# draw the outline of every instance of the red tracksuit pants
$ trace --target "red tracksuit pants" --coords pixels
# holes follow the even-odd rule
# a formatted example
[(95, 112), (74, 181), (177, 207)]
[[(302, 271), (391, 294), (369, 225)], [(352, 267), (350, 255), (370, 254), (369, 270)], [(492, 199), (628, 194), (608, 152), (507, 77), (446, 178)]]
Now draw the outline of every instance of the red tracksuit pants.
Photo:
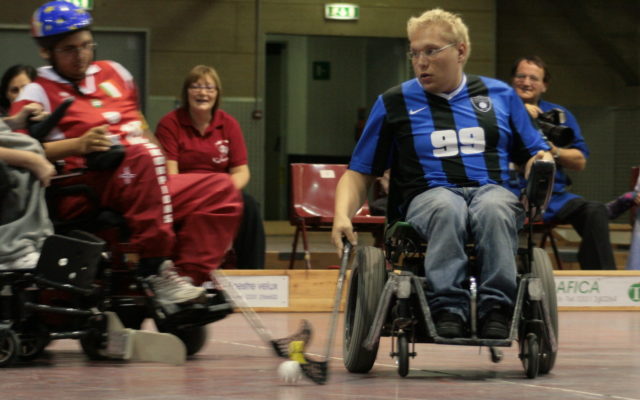
[[(142, 258), (153, 257), (171, 257), (182, 275), (192, 276), (196, 285), (209, 280), (210, 272), (221, 264), (226, 252), (231, 246), (241, 219), (243, 205), (241, 192), (235, 188), (228, 174), (220, 173), (204, 173), (182, 174), (167, 176), (164, 156), (155, 145), (149, 143), (126, 146), (126, 157), (115, 171), (89, 171), (78, 179), (94, 188), (102, 205), (123, 214), (131, 232), (130, 245)], [(78, 199), (68, 199), (64, 205), (63, 215), (74, 214), (78, 209)]]

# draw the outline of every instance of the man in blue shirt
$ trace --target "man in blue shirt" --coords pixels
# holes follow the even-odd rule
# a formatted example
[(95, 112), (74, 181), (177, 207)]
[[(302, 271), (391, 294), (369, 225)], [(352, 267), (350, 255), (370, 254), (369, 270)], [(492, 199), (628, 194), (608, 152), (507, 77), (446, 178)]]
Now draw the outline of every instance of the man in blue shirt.
[(475, 242), (480, 269), (478, 313), (481, 336), (487, 338), (506, 338), (516, 292), (516, 270), (517, 232), (524, 219), (523, 209), (516, 196), (502, 186), (508, 179), (510, 162), (525, 166), (536, 159), (552, 159), (549, 148), (535, 129), (521, 101), (511, 87), (497, 80), (465, 74), (463, 70), (471, 49), (467, 27), (458, 16), (440, 9), (434, 9), (408, 20), (407, 28), (410, 50), (408, 54), (416, 77), (388, 90), (376, 100), (352, 157), (349, 169), (340, 180), (337, 189), (332, 241), (341, 251), (343, 235), (354, 245), (357, 241), (350, 219), (366, 198), (368, 186), (391, 167), (388, 219), (405, 218), (430, 244), (424, 261), (427, 283), (426, 293), (439, 335), (445, 337), (464, 337), (469, 319), (469, 291), (463, 286), (468, 259), (464, 245), (470, 241)]
[(568, 145), (558, 147), (552, 141), (548, 142), (557, 166), (553, 193), (548, 207), (543, 217), (546, 222), (570, 223), (582, 238), (578, 253), (578, 260), (582, 269), (616, 269), (609, 233), (608, 214), (604, 204), (587, 200), (569, 191), (571, 181), (565, 170), (581, 171), (585, 168), (589, 151), (575, 117), (565, 107), (542, 100), (542, 96), (547, 90), (550, 80), (550, 74), (543, 60), (535, 55), (517, 59), (512, 68), (512, 84), (517, 94), (523, 101), (531, 117), (536, 120), (541, 114), (554, 109), (561, 110), (566, 117), (566, 121), (560, 125), (572, 128), (573, 138)]

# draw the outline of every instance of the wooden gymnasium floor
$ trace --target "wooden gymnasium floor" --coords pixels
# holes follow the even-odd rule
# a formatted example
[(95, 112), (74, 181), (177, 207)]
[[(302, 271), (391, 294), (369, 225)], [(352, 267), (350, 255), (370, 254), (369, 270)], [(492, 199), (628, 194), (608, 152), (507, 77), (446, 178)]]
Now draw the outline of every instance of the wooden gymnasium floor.
[[(343, 366), (341, 357), (342, 335), (337, 333), (328, 383), (321, 387), (305, 379), (296, 385), (286, 385), (277, 380), (276, 369), (280, 361), (250, 328), (241, 314), (234, 314), (209, 326), (210, 336), (206, 347), (182, 367), (156, 363), (88, 362), (74, 339), (52, 342), (42, 359), (0, 370), (0, 399), (13, 400), (56, 399), (80, 400), (256, 399), (306, 400), (311, 399), (442, 399), (487, 400), (516, 399), (520, 400), (551, 399), (640, 399), (640, 312), (594, 311), (560, 312), (560, 346), (556, 366), (551, 373), (533, 380), (526, 379), (515, 347), (505, 348), (504, 360), (496, 365), (491, 362), (487, 350), (472, 347), (419, 344), (416, 348), (418, 355), (411, 363), (411, 369), (407, 378), (400, 378), (389, 355), (389, 339), (383, 337), (376, 364), (369, 374), (350, 374)], [(296, 330), (301, 319), (308, 318), (314, 327), (314, 338), (307, 350), (314, 355), (324, 352), (330, 313), (261, 313), (261, 317), (277, 337), (284, 337)]]

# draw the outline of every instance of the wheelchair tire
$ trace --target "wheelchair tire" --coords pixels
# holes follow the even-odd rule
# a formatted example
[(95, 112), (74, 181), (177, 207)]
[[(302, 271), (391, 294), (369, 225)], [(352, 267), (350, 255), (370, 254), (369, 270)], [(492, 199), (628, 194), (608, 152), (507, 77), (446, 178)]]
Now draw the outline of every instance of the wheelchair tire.
[(89, 318), (87, 322), (87, 328), (84, 335), (80, 337), (79, 341), (82, 349), (89, 359), (95, 361), (103, 360), (107, 359), (106, 354), (106, 350), (108, 337), (107, 332), (107, 318), (103, 315), (97, 315)]
[[(545, 293), (545, 297), (549, 306), (550, 317), (552, 326), (550, 327), (555, 335), (556, 341), (558, 340), (558, 320), (557, 297), (552, 264), (548, 255), (544, 249), (534, 247), (533, 252), (532, 273), (541, 279), (543, 288)], [(557, 354), (557, 351), (552, 351), (549, 341), (545, 339), (546, 335), (541, 335), (540, 340), (540, 354), (539, 373), (546, 374), (550, 372), (554, 366)]]
[(344, 364), (348, 371), (355, 373), (366, 373), (373, 367), (378, 351), (378, 342), (371, 351), (362, 347), (374, 319), (380, 296), (384, 288), (387, 276), (385, 259), (383, 250), (370, 246), (357, 249), (352, 267), (350, 283), (345, 310), (343, 352)]
[(19, 335), (20, 341), (20, 351), (19, 358), (24, 361), (31, 361), (40, 357), (50, 342), (49, 332), (43, 327), (38, 327), (38, 329), (31, 332)]
[(528, 333), (526, 337), (521, 344), (521, 360), (527, 376), (530, 379), (535, 379), (539, 372), (539, 363), (540, 359), (538, 337), (533, 333)]
[(11, 329), (0, 329), (0, 367), (8, 367), (12, 365), (16, 361), (18, 354), (19, 356), (20, 343), (19, 339), (16, 333)]
[(97, 329), (92, 329), (88, 330), (86, 334), (80, 338), (80, 344), (83, 351), (90, 360), (95, 361), (106, 360), (107, 358), (105, 354), (107, 342), (106, 334)]
[(409, 360), (408, 341), (406, 333), (400, 333), (397, 338), (397, 345), (398, 351), (397, 358), (398, 366), (398, 374), (402, 377), (407, 377), (409, 370)]
[(191, 356), (199, 352), (203, 348), (207, 341), (207, 329), (206, 325), (204, 326), (199, 326), (181, 329), (172, 330), (167, 332), (176, 336), (184, 343), (186, 348), (187, 356)]

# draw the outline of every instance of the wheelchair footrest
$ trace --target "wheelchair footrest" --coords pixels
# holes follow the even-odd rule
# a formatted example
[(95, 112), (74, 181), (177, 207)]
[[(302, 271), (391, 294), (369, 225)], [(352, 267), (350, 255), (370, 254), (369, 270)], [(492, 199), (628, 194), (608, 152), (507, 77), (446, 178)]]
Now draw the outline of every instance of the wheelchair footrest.
[(206, 303), (199, 303), (184, 305), (171, 305), (155, 304), (156, 318), (156, 323), (163, 327), (174, 329), (181, 329), (200, 326), (208, 324), (224, 318), (229, 314), (233, 312), (233, 308), (231, 304), (227, 302), (225, 297), (221, 292), (214, 289), (208, 289)]

